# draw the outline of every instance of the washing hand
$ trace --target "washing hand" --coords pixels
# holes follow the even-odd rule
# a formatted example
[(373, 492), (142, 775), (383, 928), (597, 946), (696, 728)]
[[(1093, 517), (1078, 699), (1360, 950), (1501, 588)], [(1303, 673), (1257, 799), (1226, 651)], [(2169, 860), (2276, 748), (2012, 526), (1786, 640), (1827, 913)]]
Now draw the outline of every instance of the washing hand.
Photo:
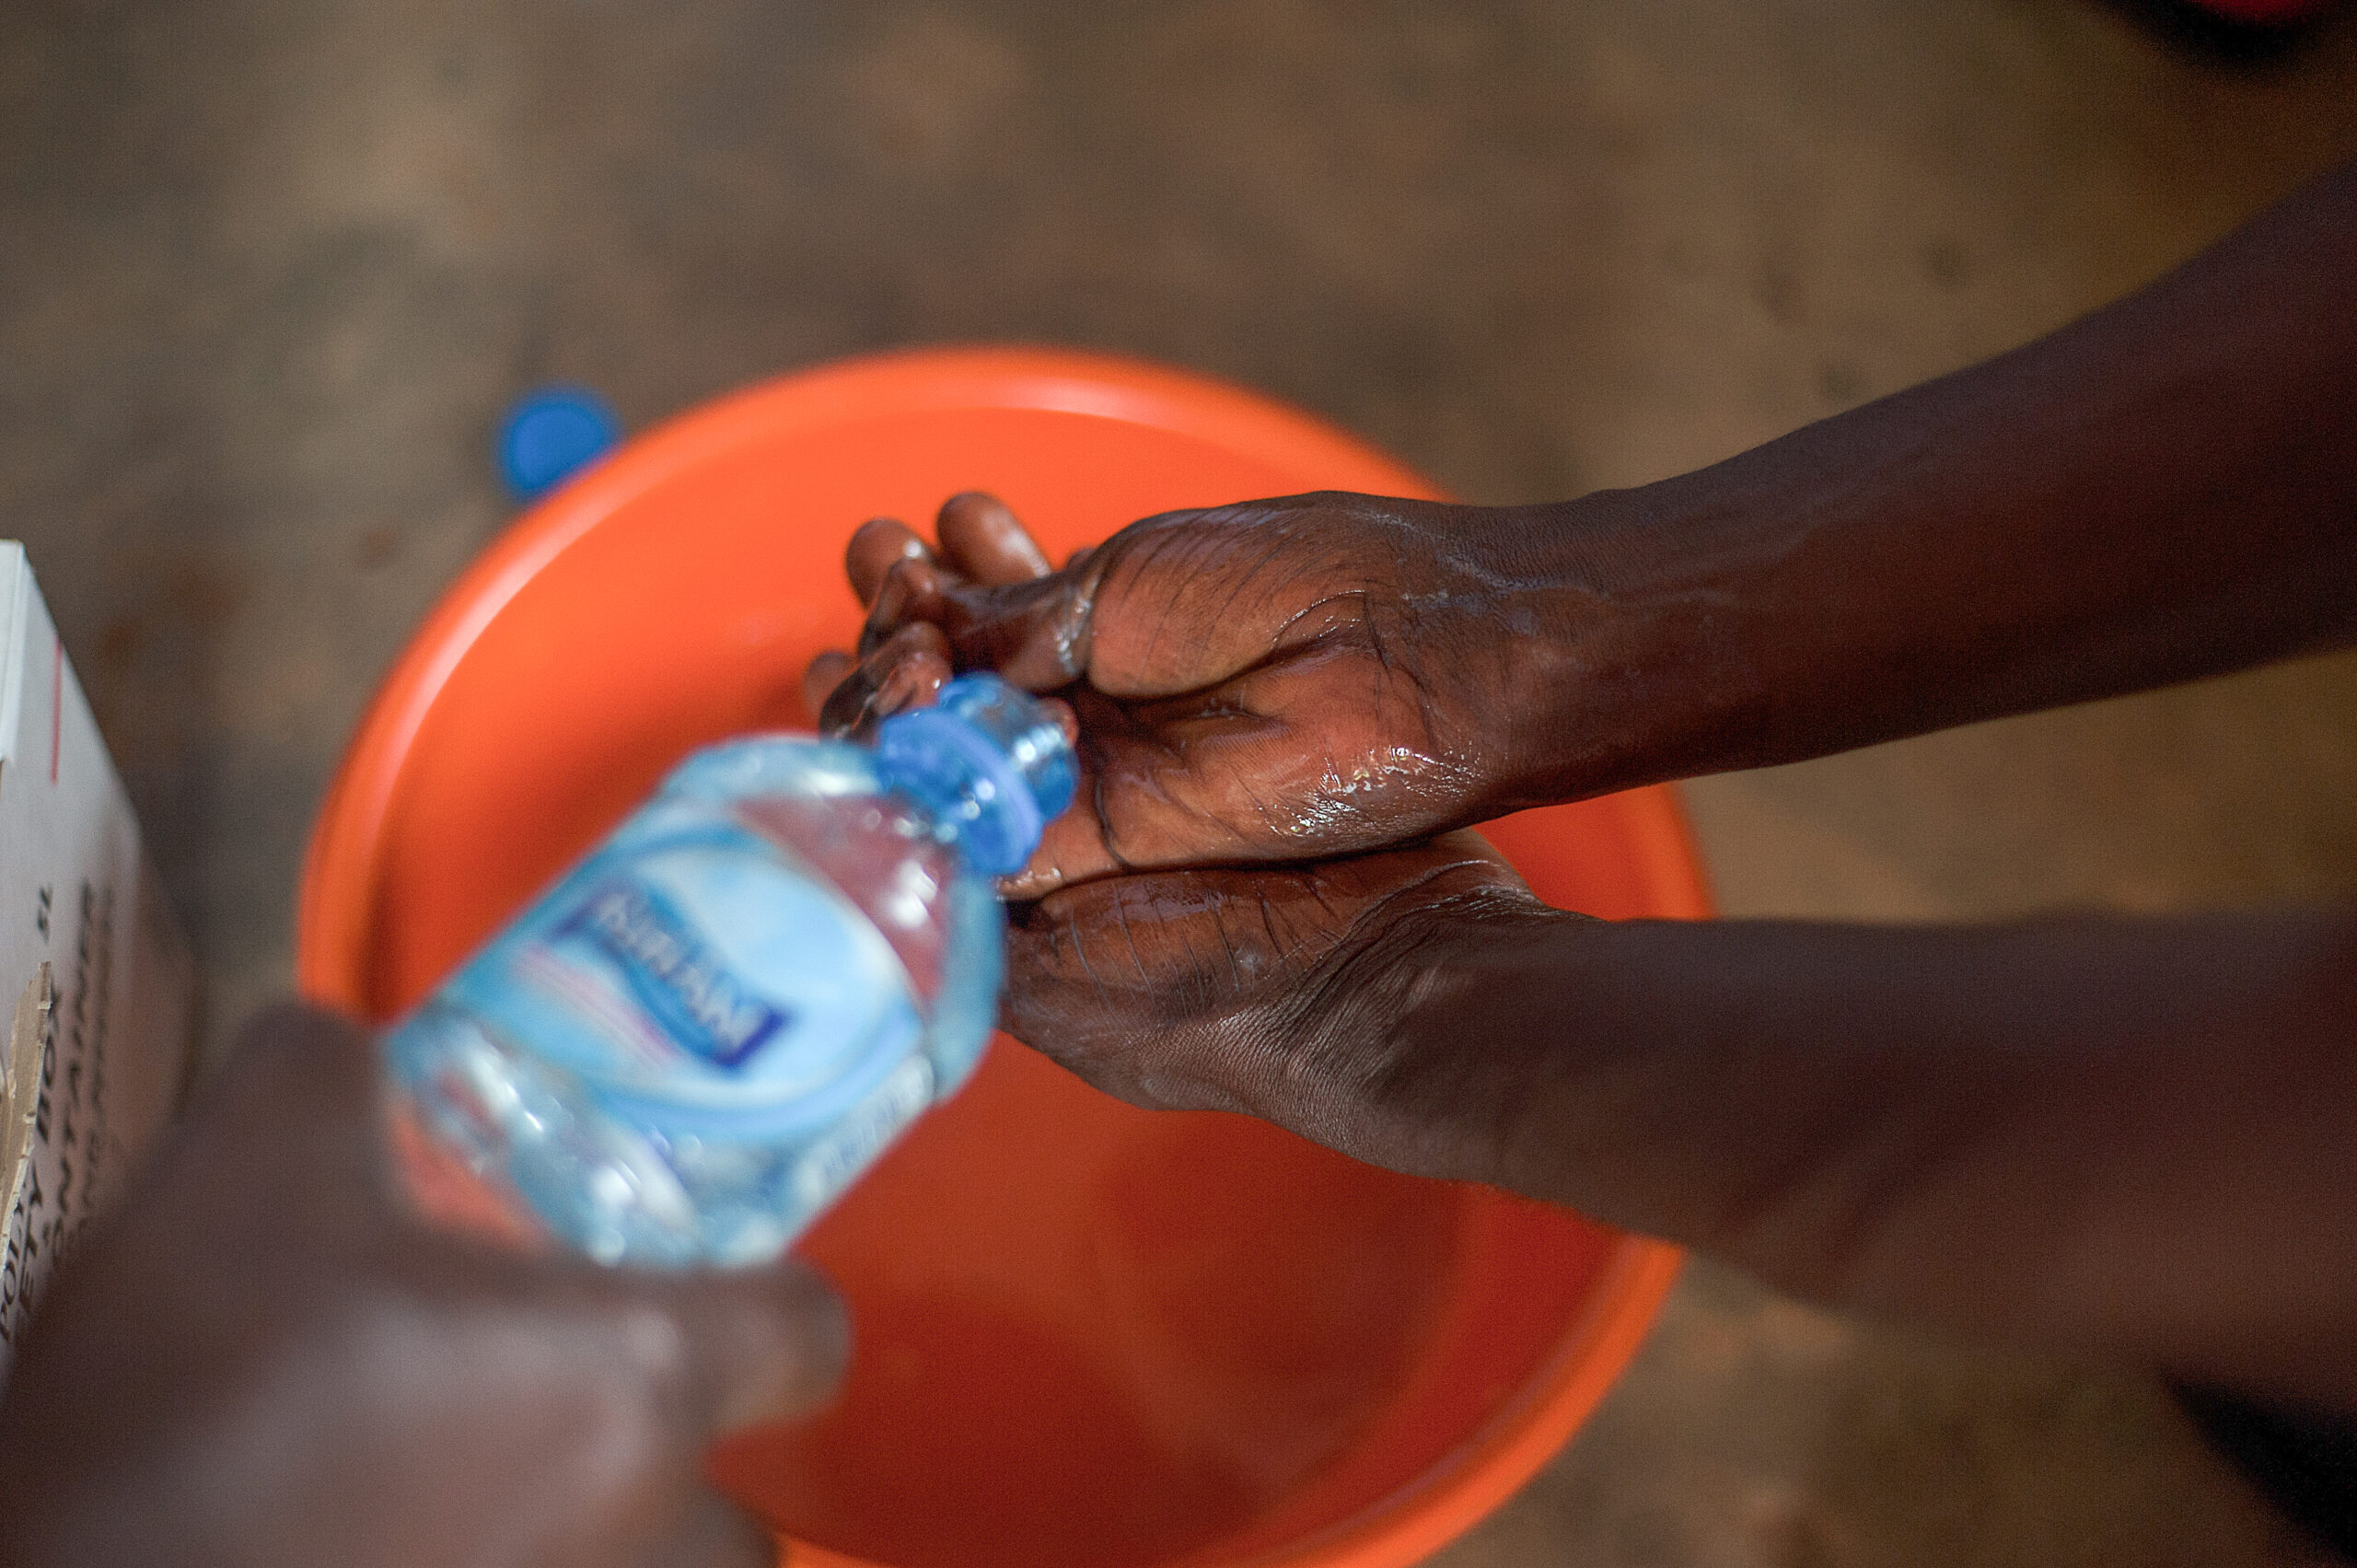
[(856, 659), (834, 653), (813, 665), (806, 691), (825, 728), (842, 733), (928, 696), (953, 669), (989, 668), (1035, 691), (1059, 692), (1076, 712), (1083, 777), (1079, 799), (1008, 893), (1022, 898), (1117, 872), (1201, 865), (1300, 861), (1405, 844), (1562, 794), (1548, 771), (1565, 749), (1549, 731), (1560, 705), (1542, 699), (1596, 651), (1569, 655), (1552, 632), (1572, 599), (1530, 545), (1551, 535), (1517, 526), (1508, 511), (1326, 493), (1144, 519), (1055, 571), (1003, 503), (962, 494), (943, 506), (934, 545), (891, 519), (861, 528), (847, 552), (851, 578), (870, 611)]

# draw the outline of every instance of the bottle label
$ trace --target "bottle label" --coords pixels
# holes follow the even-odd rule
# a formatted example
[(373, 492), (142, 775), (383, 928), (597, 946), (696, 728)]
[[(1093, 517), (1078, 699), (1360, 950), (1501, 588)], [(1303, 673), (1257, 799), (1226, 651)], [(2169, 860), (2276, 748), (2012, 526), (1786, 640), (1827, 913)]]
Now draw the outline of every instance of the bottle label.
[(824, 1126), (865, 1103), (918, 1046), (923, 1026), (906, 969), (876, 926), (840, 892), (772, 842), (720, 814), (665, 812), (662, 831), (623, 830), (452, 977), (445, 994), (515, 1043), (581, 1076), (620, 1112), (679, 1132), (762, 1137)]
[(664, 894), (634, 878), (619, 877), (596, 889), (552, 934), (557, 940), (584, 936), (611, 962), (646, 1013), (679, 1045), (722, 1066), (737, 1068), (787, 1025), (793, 1016), (784, 1007), (758, 998)]

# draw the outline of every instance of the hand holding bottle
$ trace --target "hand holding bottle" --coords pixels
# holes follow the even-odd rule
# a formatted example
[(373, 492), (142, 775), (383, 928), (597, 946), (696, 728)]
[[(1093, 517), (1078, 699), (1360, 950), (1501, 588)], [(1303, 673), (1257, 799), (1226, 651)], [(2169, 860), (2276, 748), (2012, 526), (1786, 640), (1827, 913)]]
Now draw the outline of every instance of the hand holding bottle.
[(687, 1276), (610, 1270), (559, 1254), (530, 1256), (448, 1234), (413, 1218), (386, 1180), (374, 1042), (354, 1026), (314, 1010), (287, 1007), (264, 1015), (116, 1214), (80, 1239), (34, 1316), (0, 1408), (0, 1472), (9, 1477), (6, 1561), (16, 1568), (285, 1563), (389, 1568), (432, 1562), (518, 1568), (560, 1562), (584, 1568), (765, 1568), (776, 1556), (768, 1534), (708, 1489), (702, 1454), (720, 1431), (815, 1409), (840, 1376), (848, 1341), (840, 1307), (815, 1274), (798, 1264)]

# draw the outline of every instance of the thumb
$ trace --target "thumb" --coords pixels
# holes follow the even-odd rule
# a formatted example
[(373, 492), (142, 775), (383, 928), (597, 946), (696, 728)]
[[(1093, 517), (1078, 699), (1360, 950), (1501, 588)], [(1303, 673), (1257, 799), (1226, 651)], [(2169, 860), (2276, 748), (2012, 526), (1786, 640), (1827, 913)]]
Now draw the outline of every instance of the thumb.
[(662, 1320), (646, 1328), (665, 1342), (659, 1353), (678, 1356), (678, 1416), (689, 1434), (702, 1440), (739, 1427), (811, 1413), (833, 1395), (847, 1366), (852, 1341), (848, 1317), (835, 1293), (813, 1269), (790, 1260), (762, 1269), (670, 1276), (618, 1271), (611, 1278), (615, 1290)]
[(1051, 691), (1079, 679), (1087, 669), (1093, 603), (1103, 575), (1103, 563), (1093, 556), (1055, 573), (1021, 582), (988, 585), (955, 577), (930, 562), (907, 560), (893, 563), (878, 590), (858, 645), (864, 660), (886, 647), (907, 626), (922, 621), (936, 626), (946, 637), (957, 669), (991, 668), (1011, 682), (1036, 691)]
[(897, 565), (875, 606), (867, 640), (907, 620), (933, 621), (947, 634), (958, 668), (989, 668), (1036, 691), (1083, 680), (1110, 698), (1151, 700), (1195, 693), (1288, 649), (1364, 620), (1369, 599), (1360, 585), (1369, 569), (1344, 531), (1323, 526), (1313, 496), (1159, 514), (1138, 520), (1057, 572), (1031, 580), (990, 587), (952, 578), (927, 562)]

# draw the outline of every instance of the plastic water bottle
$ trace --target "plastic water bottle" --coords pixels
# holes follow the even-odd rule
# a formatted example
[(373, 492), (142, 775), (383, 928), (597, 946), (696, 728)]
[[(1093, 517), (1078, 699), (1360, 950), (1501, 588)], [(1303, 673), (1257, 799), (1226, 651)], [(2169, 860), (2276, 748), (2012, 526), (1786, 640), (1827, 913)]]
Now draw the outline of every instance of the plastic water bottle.
[(1072, 749), (1045, 708), (993, 676), (953, 679), (934, 706), (885, 719), (873, 748), (800, 736), (750, 738), (694, 753), (635, 814), (390, 1030), (386, 1042), (395, 1136), (417, 1186), (426, 1167), (468, 1182), (503, 1227), (560, 1241), (604, 1262), (666, 1267), (756, 1264), (781, 1252), (924, 1109), (964, 1084), (990, 1038), (1004, 966), (1004, 916), (989, 878), (1019, 869), (1075, 789)]

